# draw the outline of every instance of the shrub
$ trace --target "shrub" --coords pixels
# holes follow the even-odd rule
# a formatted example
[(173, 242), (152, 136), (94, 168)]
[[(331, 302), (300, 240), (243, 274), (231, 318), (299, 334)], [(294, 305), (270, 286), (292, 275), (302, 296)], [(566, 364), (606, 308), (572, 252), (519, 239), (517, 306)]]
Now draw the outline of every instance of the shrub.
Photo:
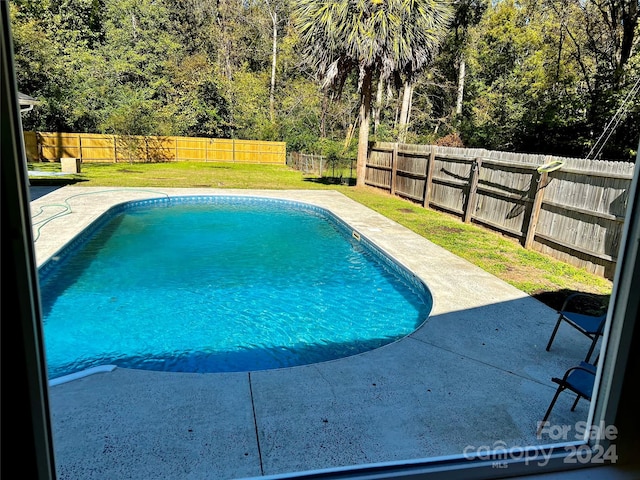
[(435, 144), (439, 146), (454, 147), (464, 148), (465, 146), (460, 136), (456, 131), (447, 135), (436, 140)]

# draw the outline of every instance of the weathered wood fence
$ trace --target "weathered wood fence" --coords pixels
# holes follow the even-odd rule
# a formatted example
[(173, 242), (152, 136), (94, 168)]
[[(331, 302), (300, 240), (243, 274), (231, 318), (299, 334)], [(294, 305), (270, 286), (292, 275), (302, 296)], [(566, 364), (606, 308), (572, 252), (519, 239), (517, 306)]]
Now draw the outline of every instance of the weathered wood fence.
[(54, 162), (66, 157), (78, 158), (83, 162), (153, 162), (176, 161), (203, 161), (286, 164), (286, 143), (249, 140), (207, 138), (201, 137), (173, 137), (113, 135), (78, 133), (58, 133), (24, 132), (25, 144), (28, 161)]
[[(533, 249), (607, 278), (613, 277), (623, 227), (629, 187), (633, 176), (634, 163), (617, 162), (521, 154), (474, 149), (386, 143), (374, 143), (370, 149), (366, 172), (365, 183), (417, 202), (424, 206), (438, 209), (460, 216), (462, 221), (481, 224), (518, 239), (524, 247)], [(540, 166), (562, 160), (562, 166), (557, 170), (549, 172), (539, 171)]]

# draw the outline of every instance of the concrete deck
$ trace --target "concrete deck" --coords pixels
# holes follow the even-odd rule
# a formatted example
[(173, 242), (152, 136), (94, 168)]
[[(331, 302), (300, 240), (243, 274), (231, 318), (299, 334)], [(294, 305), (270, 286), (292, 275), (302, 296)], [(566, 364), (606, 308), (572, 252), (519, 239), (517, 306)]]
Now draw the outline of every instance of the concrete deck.
[[(49, 387), (58, 476), (62, 479), (149, 478), (212, 479), (276, 476), (285, 473), (455, 455), (496, 447), (518, 447), (551, 443), (550, 438), (537, 439), (535, 430), (555, 391), (551, 378), (580, 362), (589, 344), (583, 336), (567, 327), (561, 328), (550, 353), (544, 350), (556, 318), (555, 312), (542, 303), (392, 221), (334, 191), (259, 191), (204, 189), (120, 189), (65, 186), (40, 196), (34, 186), (32, 206), (38, 266), (112, 205), (129, 200), (169, 195), (247, 195), (289, 199), (315, 204), (333, 212), (417, 274), (430, 287), (434, 300), (433, 312), (423, 326), (404, 339), (368, 353), (324, 363), (277, 370), (214, 374), (170, 373), (120, 369)], [(549, 421), (572, 426), (587, 418), (589, 402), (584, 401), (571, 413), (572, 396), (562, 394)], [(71, 212), (45, 222), (68, 206)]]

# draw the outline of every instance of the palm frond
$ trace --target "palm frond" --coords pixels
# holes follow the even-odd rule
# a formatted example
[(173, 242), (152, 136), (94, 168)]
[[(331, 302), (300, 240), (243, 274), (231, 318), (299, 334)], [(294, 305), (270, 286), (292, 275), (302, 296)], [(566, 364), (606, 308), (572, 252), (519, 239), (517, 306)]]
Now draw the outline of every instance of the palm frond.
[(430, 63), (452, 19), (453, 9), (450, 0), (338, 0), (332, 1), (310, 0), (297, 0), (294, 10), (294, 18), (305, 46), (304, 52), (307, 63), (315, 69), (325, 86), (339, 78), (336, 68), (377, 68), (384, 78), (388, 78), (393, 71), (418, 72)]

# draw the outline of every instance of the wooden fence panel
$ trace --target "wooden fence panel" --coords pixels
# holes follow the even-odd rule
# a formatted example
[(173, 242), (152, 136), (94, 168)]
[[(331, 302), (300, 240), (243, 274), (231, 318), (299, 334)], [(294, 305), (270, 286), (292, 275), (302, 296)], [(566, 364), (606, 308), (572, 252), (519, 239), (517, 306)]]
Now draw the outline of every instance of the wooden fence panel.
[(488, 151), (484, 149), (468, 149), (456, 147), (431, 146), (431, 148), (435, 150), (437, 155), (444, 157), (457, 157), (476, 158), (478, 157), (489, 158)]
[(112, 162), (117, 151), (117, 139), (112, 135), (83, 134), (80, 138), (82, 159), (83, 162)]
[(464, 213), (462, 209), (466, 198), (464, 191), (462, 188), (440, 183), (434, 178), (431, 187), (431, 193), (429, 196), (428, 204), (436, 208), (444, 210), (448, 212), (460, 215)]
[(25, 143), (28, 147), (28, 157), (30, 161), (40, 161), (55, 162), (64, 157), (78, 158), (85, 162), (155, 162), (178, 161), (205, 161), (286, 164), (286, 143), (248, 140), (218, 139), (199, 137), (125, 136), (77, 133), (56, 133), (24, 132)]
[(177, 161), (178, 159), (176, 155), (176, 137), (143, 137), (145, 142), (145, 157), (148, 162), (164, 162)]
[[(520, 239), (525, 247), (534, 249), (606, 277), (612, 278), (623, 228), (628, 192), (635, 165), (628, 162), (613, 162), (462, 148), (384, 143), (376, 143), (371, 147), (365, 182), (428, 206), (459, 215), (463, 221), (473, 221)], [(540, 173), (538, 168), (557, 160), (564, 162), (559, 170)]]
[(66, 133), (43, 133), (37, 132), (37, 137), (39, 145), (40, 157), (45, 161), (53, 162), (65, 157), (80, 158), (81, 156), (80, 141), (78, 135)]
[(206, 161), (208, 157), (208, 139), (200, 138), (178, 137), (174, 139), (175, 157), (176, 161)]
[(235, 140), (231, 139), (214, 139), (208, 146), (208, 159), (211, 160), (225, 162), (235, 162)]
[(257, 163), (258, 158), (261, 163), (268, 163), (281, 164), (285, 163), (286, 153), (286, 144), (283, 142), (276, 142), (245, 140), (235, 140), (235, 145), (232, 147), (235, 148), (236, 154), (234, 161), (238, 162)]
[[(551, 173), (541, 208), (540, 217), (533, 247), (544, 253), (556, 251), (554, 255), (592, 272), (611, 278), (614, 272), (617, 253), (619, 250), (633, 165), (623, 162), (601, 162), (587, 161), (581, 166), (574, 161), (567, 170), (561, 169)], [(579, 166), (592, 168), (592, 170), (578, 170)]]
[(24, 140), (25, 152), (28, 162), (34, 162), (39, 161), (39, 149), (37, 137), (36, 132), (24, 131)]
[(537, 176), (535, 167), (522, 168), (517, 165), (503, 165), (485, 158), (479, 173), (477, 197), (477, 203), (471, 217), (476, 221), (492, 227), (499, 226), (514, 237), (522, 238), (526, 233), (526, 227), (535, 194), (535, 180)]
[[(430, 151), (420, 151), (416, 149), (403, 148), (401, 151), (399, 147), (396, 151), (396, 164), (395, 169), (397, 176), (395, 184), (395, 191), (400, 195), (422, 202), (424, 195)], [(402, 147), (409, 147), (404, 145)]]
[(425, 187), (426, 178), (423, 174), (422, 178), (414, 177), (403, 175), (404, 176), (398, 175), (396, 182), (395, 190), (398, 195), (409, 198), (422, 203)]
[(393, 144), (382, 144), (379, 148), (368, 157), (365, 182), (373, 186), (391, 191), (392, 186), (391, 177), (393, 154)]
[(367, 169), (366, 176), (366, 183), (379, 188), (390, 189), (391, 179), (391, 170), (389, 169), (373, 168), (375, 169)]
[(433, 166), (432, 188), (428, 200), (428, 204), (455, 213), (462, 214), (463, 210), (468, 194), (468, 189), (473, 161), (473, 157), (455, 157), (447, 158), (438, 153), (435, 154)]

